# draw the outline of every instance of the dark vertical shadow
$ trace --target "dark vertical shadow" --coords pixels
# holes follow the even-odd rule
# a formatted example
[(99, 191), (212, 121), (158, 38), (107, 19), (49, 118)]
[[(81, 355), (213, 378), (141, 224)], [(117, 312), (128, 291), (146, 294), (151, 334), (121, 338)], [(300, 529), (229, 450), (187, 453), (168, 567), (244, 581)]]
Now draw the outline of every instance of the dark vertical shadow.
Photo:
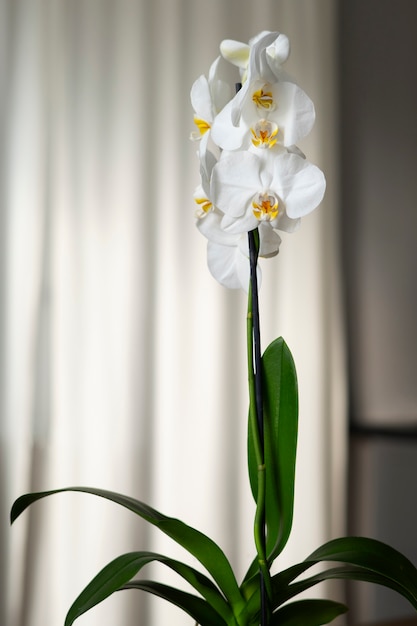
[[(415, 165), (417, 150), (417, 126), (414, 118), (417, 105), (417, 87), (413, 78), (417, 71), (417, 43), (414, 26), (417, 18), (417, 4), (412, 0), (406, 0), (396, 5), (388, 0), (351, 0), (340, 4), (340, 78), (342, 218), (342, 236), (349, 365), (351, 438), (350, 443), (349, 534), (368, 534), (399, 548), (412, 560), (415, 553), (414, 533), (408, 531), (410, 517), (417, 520), (417, 507), (413, 492), (415, 488), (415, 472), (410, 472), (408, 486), (402, 483), (395, 459), (400, 449), (407, 448), (409, 467), (417, 463), (416, 438), (410, 437), (417, 427), (417, 335), (415, 324), (417, 313), (417, 292), (415, 288), (417, 213), (415, 208), (417, 192)], [(411, 615), (412, 607), (405, 601), (381, 587), (349, 582), (350, 622), (355, 623), (383, 620)], [(404, 495), (396, 504), (388, 496), (394, 485), (386, 483), (386, 472), (397, 482), (396, 490)], [(387, 520), (393, 520), (391, 507), (395, 507), (397, 522), (388, 529)]]

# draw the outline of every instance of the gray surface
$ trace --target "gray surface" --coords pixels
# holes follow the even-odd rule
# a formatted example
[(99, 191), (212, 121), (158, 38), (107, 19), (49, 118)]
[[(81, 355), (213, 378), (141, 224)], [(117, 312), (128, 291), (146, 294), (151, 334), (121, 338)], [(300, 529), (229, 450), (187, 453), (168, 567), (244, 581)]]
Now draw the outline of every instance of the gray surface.
[(341, 93), (343, 154), (343, 232), (344, 258), (348, 288), (347, 297), (353, 412), (355, 421), (367, 424), (417, 425), (417, 115), (417, 2), (407, 0), (396, 3), (385, 0), (351, 0), (341, 5), (342, 55)]
[[(349, 532), (383, 540), (404, 553), (417, 565), (417, 438), (398, 437), (400, 431), (417, 429), (417, 79), (417, 2), (413, 0), (351, 0), (340, 3), (341, 68), (342, 204), (342, 238), (344, 257), (351, 405), (351, 422), (357, 428), (367, 430), (367, 436), (353, 436), (351, 443), (350, 517)], [(395, 593), (380, 587), (355, 583), (349, 589), (350, 623), (361, 624), (400, 618), (415, 614), (407, 602)], [(379, 437), (380, 430), (393, 430), (393, 436)]]
[[(402, 552), (415, 564), (417, 564), (417, 448), (415, 440), (355, 436), (352, 440), (351, 453), (351, 505), (350, 534), (362, 535), (381, 540)], [(383, 587), (362, 583), (353, 583), (350, 587), (349, 599), (351, 606), (350, 623), (361, 624), (416, 615), (414, 609), (399, 595)]]

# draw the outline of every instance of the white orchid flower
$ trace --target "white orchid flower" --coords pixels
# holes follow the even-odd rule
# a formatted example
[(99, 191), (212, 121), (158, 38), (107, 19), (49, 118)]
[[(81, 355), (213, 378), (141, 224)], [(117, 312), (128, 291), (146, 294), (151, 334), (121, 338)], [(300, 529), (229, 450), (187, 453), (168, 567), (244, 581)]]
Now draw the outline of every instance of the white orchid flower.
[(296, 221), (316, 208), (323, 198), (325, 187), (325, 179), (321, 170), (298, 155), (282, 150), (272, 153), (264, 150), (256, 153), (241, 151), (224, 153), (213, 169), (211, 178), (210, 193), (213, 202), (224, 215), (220, 226), (227, 232), (234, 233), (250, 232), (266, 221), (275, 229), (291, 231), (298, 225)]
[(303, 90), (295, 84), (290, 82), (282, 82), (268, 83), (263, 80), (257, 80), (247, 85), (246, 96), (241, 103), (241, 107), (238, 124), (233, 124), (233, 116), (236, 106), (235, 99), (229, 102), (217, 116), (212, 127), (212, 138), (223, 150), (232, 150), (247, 149), (251, 143), (258, 145), (261, 138), (260, 125), (264, 125), (262, 132), (265, 138), (260, 143), (262, 147), (271, 147), (277, 143), (284, 146), (291, 146), (306, 136), (312, 128), (315, 120), (315, 112), (313, 103)]
[(289, 55), (290, 49), (289, 41), (287, 36), (277, 32), (263, 31), (248, 41), (248, 44), (233, 40), (223, 40), (220, 45), (220, 51), (224, 59), (228, 61), (239, 68), (241, 74), (242, 82), (245, 82), (248, 72), (251, 74), (252, 81), (255, 77), (256, 72), (266, 78), (266, 73), (272, 72), (273, 76), (272, 80), (277, 80), (280, 76), (282, 71), (281, 66), (287, 59)]
[(192, 133), (191, 138), (198, 141), (210, 128), (215, 117), (230, 100), (232, 96), (232, 92), (227, 82), (223, 77), (222, 58), (219, 56), (212, 64), (209, 71), (208, 78), (202, 74), (194, 83), (191, 89), (191, 102), (195, 113), (194, 122), (199, 130)]
[[(242, 288), (247, 292), (249, 287), (250, 271), (248, 239), (247, 233), (234, 234), (225, 232), (221, 227), (222, 213), (215, 208), (202, 220), (197, 221), (197, 226), (202, 234), (208, 239), (207, 250), (207, 261), (210, 272), (217, 281), (228, 288), (237, 289)], [(267, 224), (263, 224), (258, 228), (260, 245), (259, 256), (264, 257), (274, 256), (278, 253), (281, 240), (278, 234)], [(261, 270), (258, 264), (257, 269), (257, 278), (260, 286), (262, 275)]]
[[(199, 150), (201, 182), (195, 190), (197, 227), (208, 240), (207, 255), (210, 272), (220, 283), (230, 288), (249, 289), (250, 269), (247, 232), (258, 230), (260, 245), (259, 256), (267, 257), (277, 255), (281, 239), (277, 231), (293, 232), (299, 227), (301, 219), (319, 205), (324, 195), (325, 179), (320, 169), (308, 162), (296, 144), (310, 132), (315, 120), (314, 104), (282, 67), (289, 55), (289, 42), (286, 36), (277, 32), (263, 31), (247, 43), (224, 39), (220, 48), (222, 57), (217, 58), (210, 68), (208, 78), (200, 76), (191, 89), (191, 100), (195, 113), (194, 120), (198, 128)], [(243, 85), (233, 97), (223, 74), (225, 60), (238, 67)], [(258, 281), (261, 277), (261, 271), (257, 265)]]
[(290, 50), (288, 38), (283, 34), (276, 32), (264, 31), (249, 41), (249, 51), (242, 49), (244, 45), (228, 40), (223, 41), (220, 47), (223, 56), (233, 63), (237, 57), (242, 64), (245, 54), (249, 53), (245, 72), (241, 71), (243, 86), (233, 99), (233, 104), (231, 108), (231, 121), (234, 126), (238, 125), (242, 108), (248, 96), (249, 85), (257, 81), (273, 84), (278, 81), (294, 82), (282, 69), (282, 64), (287, 60)]

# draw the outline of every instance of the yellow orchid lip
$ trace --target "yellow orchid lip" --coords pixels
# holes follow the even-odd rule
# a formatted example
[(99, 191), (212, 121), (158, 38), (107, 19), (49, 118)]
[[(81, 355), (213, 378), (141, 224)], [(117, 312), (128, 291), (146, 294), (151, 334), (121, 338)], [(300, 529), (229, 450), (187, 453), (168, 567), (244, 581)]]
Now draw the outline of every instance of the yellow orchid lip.
[(260, 119), (255, 125), (255, 126), (250, 129), (252, 134), (252, 142), (255, 147), (264, 148), (272, 148), (277, 142), (277, 137), (279, 128), (275, 123), (264, 119)]
[(194, 116), (194, 122), (196, 125), (199, 131), (201, 136), (205, 134), (211, 127), (210, 123), (203, 119), (196, 116)]
[(273, 194), (269, 192), (264, 193), (258, 193), (255, 197), (252, 203), (253, 211), (254, 216), (260, 221), (272, 221), (278, 216), (279, 212), (278, 206), (279, 204), (278, 198)]
[(253, 101), (259, 109), (263, 109), (268, 111), (272, 111), (275, 107), (275, 103), (273, 97), (270, 83), (265, 83), (261, 88), (252, 93), (252, 99)]
[(213, 205), (212, 203), (208, 198), (204, 197), (195, 197), (194, 200), (196, 203), (200, 208), (197, 210), (195, 214), (198, 219), (202, 219), (203, 218), (213, 209)]

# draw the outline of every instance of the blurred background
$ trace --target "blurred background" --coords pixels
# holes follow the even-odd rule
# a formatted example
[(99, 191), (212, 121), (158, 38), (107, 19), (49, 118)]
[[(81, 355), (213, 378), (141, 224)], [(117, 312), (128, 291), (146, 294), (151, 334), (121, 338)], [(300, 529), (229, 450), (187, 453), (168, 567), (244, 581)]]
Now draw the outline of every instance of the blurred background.
[[(349, 532), (377, 537), (405, 553), (413, 562), (417, 562), (417, 334), (417, 294), (415, 276), (417, 265), (417, 249), (415, 241), (417, 230), (415, 165), (417, 156), (417, 125), (413, 119), (417, 104), (417, 86), (408, 78), (417, 74), (416, 4), (412, 2), (393, 2), (356, 1), (340, 3), (341, 86), (340, 100), (342, 159), (341, 239), (343, 251), (349, 386), (350, 454)], [(405, 614), (410, 610), (398, 596), (382, 588), (356, 584), (348, 591), (361, 620), (372, 618), (381, 620)]]
[[(61, 494), (32, 507), (9, 529), (8, 518), (11, 502), (23, 492), (73, 485), (100, 487), (131, 495), (198, 528), (220, 542), (241, 577), (253, 556), (252, 530), (253, 508), (246, 473), (245, 293), (228, 291), (216, 283), (206, 268), (206, 243), (194, 227), (193, 192), (199, 178), (195, 144), (188, 140), (194, 121), (188, 93), (194, 80), (208, 70), (224, 37), (246, 41), (263, 29), (287, 33), (293, 49), (286, 67), (315, 102), (318, 121), (301, 148), (327, 175), (327, 194), (320, 208), (304, 220), (298, 233), (284, 237), (279, 257), (264, 262), (261, 307), (263, 345), (282, 334), (294, 353), (300, 386), (300, 421), (294, 530), (278, 568), (300, 561), (323, 542), (346, 533), (368, 535), (388, 542), (417, 563), (417, 384), (416, 199), (417, 111), (417, 4), (410, 0), (168, 0), (0, 0), (0, 581), (0, 623), (10, 626), (62, 625), (71, 602), (101, 567), (123, 551), (150, 549), (183, 559), (182, 551), (125, 510), (85, 494)], [(117, 594), (79, 619), (80, 626), (185, 624), (193, 622), (172, 606), (135, 591)], [(384, 589), (358, 584), (317, 587), (313, 594), (350, 602), (349, 624), (368, 623), (413, 615), (407, 603)], [(143, 574), (174, 584), (179, 582), (160, 567)]]

